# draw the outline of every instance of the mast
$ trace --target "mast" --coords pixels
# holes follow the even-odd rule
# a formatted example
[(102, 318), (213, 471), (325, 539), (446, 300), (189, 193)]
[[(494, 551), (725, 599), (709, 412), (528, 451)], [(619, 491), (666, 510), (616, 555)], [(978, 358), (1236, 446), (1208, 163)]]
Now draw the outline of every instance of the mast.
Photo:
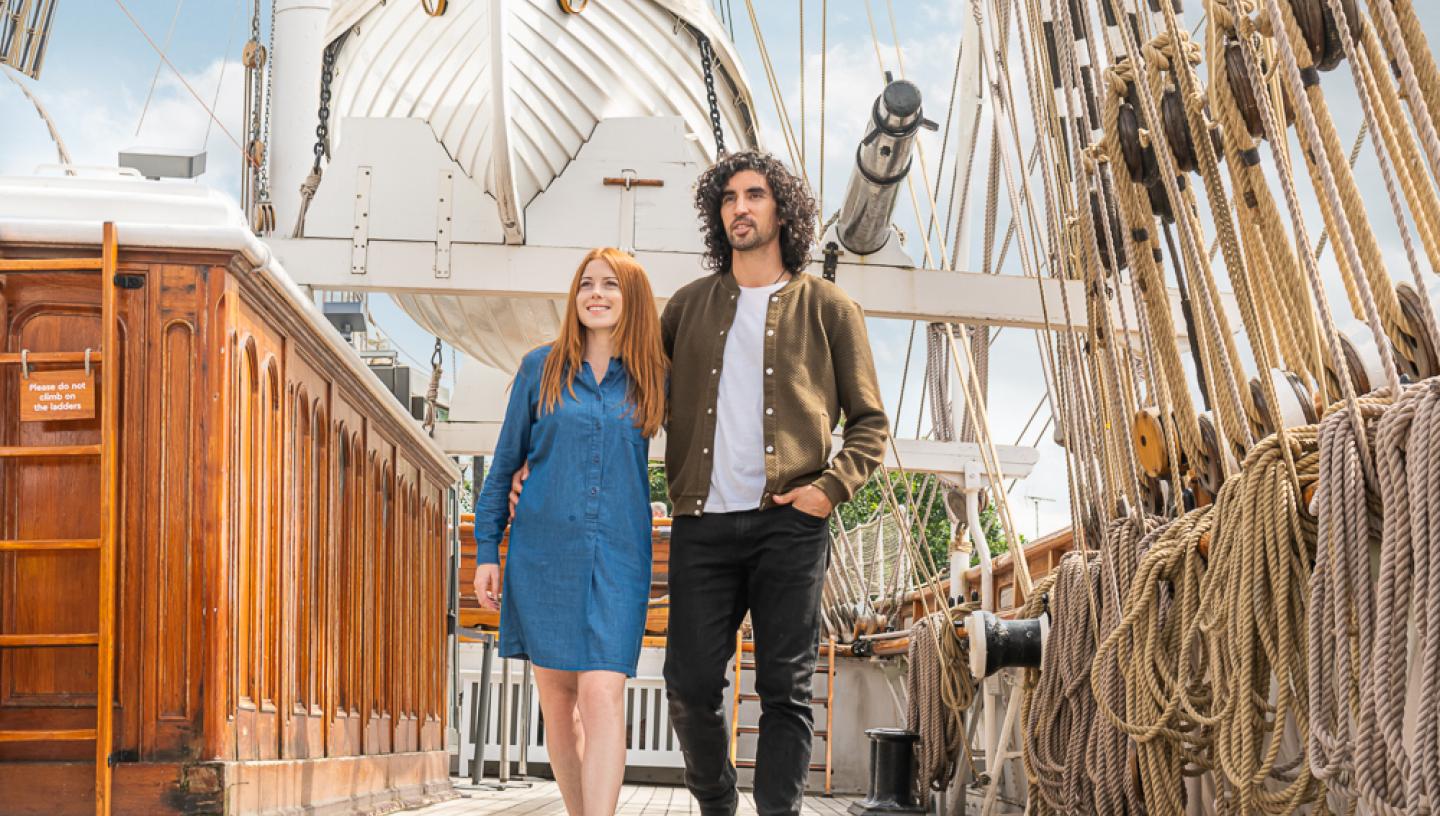
[(298, 191), (314, 165), (315, 128), (318, 120), (319, 88), (325, 34), (331, 7), (331, 0), (277, 0), (274, 13), (274, 52), (272, 56), (272, 119), (270, 173), (277, 227), (287, 232), (295, 222), (300, 200)]

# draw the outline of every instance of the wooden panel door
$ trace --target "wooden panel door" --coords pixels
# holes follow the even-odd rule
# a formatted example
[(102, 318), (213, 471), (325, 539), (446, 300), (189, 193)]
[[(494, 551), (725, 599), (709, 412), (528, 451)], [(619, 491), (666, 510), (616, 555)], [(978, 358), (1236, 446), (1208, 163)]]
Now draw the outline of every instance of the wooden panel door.
[[(0, 552), (0, 632), (11, 634), (81, 633), (98, 631), (98, 562), (94, 550)], [(93, 646), (31, 647), (0, 650), (0, 730), (84, 730), (96, 726), (97, 652)], [(93, 458), (6, 460), (0, 463), (0, 539), (97, 539), (100, 532), (100, 473)], [(93, 276), (69, 274), (27, 274), (8, 277), (0, 288), (0, 351), (70, 351), (102, 347), (100, 289)], [(100, 418), (54, 421), (19, 422), (17, 402), (22, 374), (16, 365), (0, 370), (0, 446), (92, 445), (100, 443)], [(117, 305), (122, 324), (116, 370), (130, 372), (143, 370), (146, 290), (126, 290)], [(115, 688), (118, 707), (114, 729), (116, 751), (134, 751), (138, 740), (137, 677), (120, 670)], [(87, 742), (0, 743), (0, 761), (20, 759), (94, 759), (95, 746)], [(121, 408), (121, 495), (131, 490), (140, 477), (134, 444), (122, 441), (139, 437), (143, 412)], [(121, 578), (116, 595), (116, 638), (123, 668), (126, 649), (133, 649), (135, 620), (131, 598), (137, 591)], [(139, 404), (141, 380), (121, 374), (121, 406)], [(128, 542), (138, 537), (134, 526), (121, 526), (116, 556), (124, 562)], [(95, 386), (100, 391), (107, 368), (97, 368)]]

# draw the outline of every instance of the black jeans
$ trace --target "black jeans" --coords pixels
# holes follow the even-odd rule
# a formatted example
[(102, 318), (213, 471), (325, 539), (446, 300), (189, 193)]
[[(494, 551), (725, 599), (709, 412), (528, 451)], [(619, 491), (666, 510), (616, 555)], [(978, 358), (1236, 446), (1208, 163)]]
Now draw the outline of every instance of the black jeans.
[(676, 518), (673, 524), (669, 569), (670, 593), (669, 633), (664, 673), (671, 718), (686, 761), (686, 783), (705, 816), (730, 816), (737, 808), (736, 771), (729, 758), (728, 734), (723, 709), (726, 668), (734, 653), (736, 631), (749, 610), (754, 631), (755, 683), (762, 705), (754, 781), (754, 797), (758, 814), (799, 814), (809, 769), (813, 731), (811, 685), (817, 658), (822, 588), (829, 555), (828, 522), (783, 505), (772, 509)]

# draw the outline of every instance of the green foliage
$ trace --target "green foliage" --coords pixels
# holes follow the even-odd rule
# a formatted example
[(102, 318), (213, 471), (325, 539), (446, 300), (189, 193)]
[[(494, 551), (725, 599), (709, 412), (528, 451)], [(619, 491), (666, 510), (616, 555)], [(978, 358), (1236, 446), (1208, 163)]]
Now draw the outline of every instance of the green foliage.
[[(948, 553), (952, 532), (943, 504), (943, 493), (935, 489), (935, 476), (927, 474), (902, 474), (890, 472), (888, 476), (895, 503), (900, 507), (908, 507), (913, 504), (920, 504), (911, 517), (911, 535), (924, 540), (937, 569), (943, 570), (948, 562)], [(889, 509), (889, 501), (882, 476), (878, 471), (848, 502), (839, 508), (840, 517), (847, 529), (871, 519), (878, 509)]]
[[(912, 536), (923, 538), (937, 569), (942, 572), (947, 569), (949, 548), (953, 533), (943, 505), (943, 488), (937, 492), (934, 485), (936, 477), (929, 474), (908, 474), (902, 477), (900, 473), (890, 472), (889, 479), (896, 503), (903, 508), (919, 501), (922, 506), (912, 516)], [(888, 508), (881, 474), (877, 472), (848, 502), (839, 508), (839, 514), (847, 529), (871, 519), (883, 503)], [(993, 503), (982, 510), (981, 517), (985, 536), (994, 557), (1006, 553), (1009, 548), (998, 513)], [(654, 464), (649, 469), (650, 500), (665, 504), (668, 512), (673, 509), (669, 500), (664, 465)], [(971, 564), (977, 563), (976, 557), (972, 555)], [(1025, 536), (1019, 535), (1021, 543), (1025, 543)], [(924, 512), (925, 519), (918, 518)]]
[(673, 509), (668, 494), (668, 486), (664, 466), (659, 464), (650, 466), (648, 471), (650, 498), (651, 503), (658, 502), (665, 504), (668, 516)]

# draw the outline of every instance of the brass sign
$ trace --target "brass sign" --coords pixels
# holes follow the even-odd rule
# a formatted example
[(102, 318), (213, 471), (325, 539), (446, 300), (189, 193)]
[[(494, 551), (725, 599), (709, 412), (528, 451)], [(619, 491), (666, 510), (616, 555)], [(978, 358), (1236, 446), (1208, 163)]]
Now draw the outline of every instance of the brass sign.
[(20, 394), (19, 415), (21, 421), (54, 421), (92, 419), (96, 414), (96, 401), (93, 372), (83, 370), (31, 371), (28, 375), (19, 379)]

